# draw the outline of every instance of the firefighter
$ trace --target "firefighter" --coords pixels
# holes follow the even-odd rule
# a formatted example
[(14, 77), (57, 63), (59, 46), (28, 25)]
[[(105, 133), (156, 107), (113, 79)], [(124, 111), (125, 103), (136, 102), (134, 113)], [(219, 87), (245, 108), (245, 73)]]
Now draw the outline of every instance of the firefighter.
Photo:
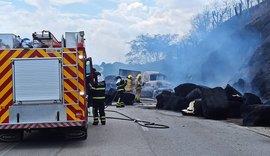
[(138, 74), (136, 79), (135, 82), (135, 87), (136, 91), (135, 102), (140, 103), (142, 102), (140, 100), (142, 87), (141, 77), (142, 79), (142, 74)]
[[(94, 81), (92, 86), (91, 89), (93, 95), (92, 99), (93, 103), (93, 112), (94, 120), (93, 125), (98, 125), (99, 121), (99, 119), (101, 120), (101, 124), (104, 125), (106, 124), (105, 110), (105, 89), (106, 85), (104, 80), (102, 78), (100, 73), (99, 72), (95, 72), (95, 79), (97, 79), (97, 81)], [(99, 113), (99, 117), (98, 115)]]
[(87, 101), (87, 107), (89, 108), (92, 103), (92, 94), (91, 90), (92, 92), (91, 87), (93, 85), (93, 81), (91, 75), (87, 75), (86, 77), (86, 81), (87, 87), (86, 87)]
[(133, 76), (132, 75), (128, 75), (125, 88), (125, 91), (129, 93), (133, 93), (133, 81), (132, 80)]
[(116, 79), (117, 79), (116, 83), (118, 96), (118, 100), (116, 104), (117, 109), (118, 108), (121, 107), (125, 107), (125, 105), (123, 101), (123, 93), (125, 92), (125, 88), (127, 81), (123, 80), (119, 75)]
[[(94, 67), (86, 77), (86, 82), (88, 86), (87, 88), (86, 86), (86, 90), (88, 103), (87, 107), (90, 108), (88, 107), (93, 106), (93, 102), (92, 97), (93, 99), (92, 89), (91, 89), (94, 83), (95, 82), (99, 81), (97, 79), (97, 75), (99, 75), (96, 71), (96, 70)], [(90, 73), (93, 72), (93, 74)]]

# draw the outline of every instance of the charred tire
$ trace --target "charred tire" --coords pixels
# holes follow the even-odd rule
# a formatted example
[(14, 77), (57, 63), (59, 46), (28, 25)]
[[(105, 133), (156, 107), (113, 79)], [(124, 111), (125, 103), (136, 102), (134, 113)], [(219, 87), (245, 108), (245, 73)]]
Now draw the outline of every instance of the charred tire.
[(254, 94), (250, 93), (245, 93), (243, 98), (244, 100), (244, 104), (245, 106), (257, 104), (262, 104), (262, 102), (260, 98)]
[(201, 99), (202, 97), (202, 93), (200, 89), (198, 88), (197, 88), (193, 90), (186, 96), (186, 100), (188, 104), (189, 103), (192, 101), (196, 100), (197, 99)]
[(268, 105), (250, 105), (246, 107), (249, 108), (245, 114), (243, 118), (243, 125), (246, 126), (264, 126), (269, 127), (270, 125), (270, 106)]
[(159, 109), (163, 109), (164, 108), (164, 104), (167, 99), (165, 98), (172, 95), (172, 93), (168, 91), (164, 90), (166, 91), (162, 91), (162, 93), (160, 93), (160, 94), (156, 96), (157, 101), (156, 108)]
[(219, 120), (226, 119), (227, 117), (229, 106), (229, 105), (225, 91), (220, 87), (215, 88), (211, 89), (206, 88), (202, 89), (202, 108), (204, 117), (206, 118)]
[(185, 97), (193, 90), (199, 87), (198, 86), (198, 85), (190, 83), (184, 83), (186, 84), (182, 84), (174, 88), (175, 92), (175, 94), (176, 96)]
[(120, 100), (122, 101), (126, 104), (124, 105), (133, 105), (134, 104), (135, 96), (134, 94), (126, 92), (124, 92), (122, 96), (123, 98)]
[(197, 116), (202, 117), (203, 115), (202, 104), (203, 106), (202, 101), (202, 99), (197, 99), (195, 100), (194, 109), (194, 115)]
[(236, 101), (243, 102), (243, 98), (241, 93), (234, 88), (228, 84), (227, 85), (225, 89), (224, 89), (226, 93), (227, 97), (229, 101)]
[(242, 102), (238, 101), (229, 101), (229, 112), (228, 117), (231, 118), (240, 118), (241, 116), (241, 107), (243, 104)]
[[(261, 105), (262, 103), (261, 99), (257, 96), (255, 94), (249, 93), (245, 93), (243, 97), (243, 103), (240, 109), (241, 109), (241, 113), (243, 117), (245, 113), (246, 115), (247, 110), (252, 109), (250, 108), (256, 107), (253, 105)], [(249, 107), (250, 106), (252, 107)]]

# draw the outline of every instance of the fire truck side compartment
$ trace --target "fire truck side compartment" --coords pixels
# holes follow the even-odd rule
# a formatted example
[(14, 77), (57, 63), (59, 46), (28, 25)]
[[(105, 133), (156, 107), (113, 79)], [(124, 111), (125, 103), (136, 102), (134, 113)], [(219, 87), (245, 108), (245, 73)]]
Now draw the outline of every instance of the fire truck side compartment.
[(62, 100), (62, 92), (61, 69), (61, 61), (57, 58), (51, 58), (49, 59), (45, 58), (39, 59), (36, 58), (32, 59), (13, 59), (13, 98), (15, 104), (32, 104), (30, 103), (36, 104), (41, 102), (45, 103), (60, 103)]
[[(29, 105), (14, 105), (10, 107), (10, 124), (14, 124), (18, 123), (17, 120), (17, 114), (19, 114), (19, 123), (45, 123), (58, 122), (58, 121), (62, 122), (67, 121), (66, 112), (66, 106), (65, 106), (62, 104), (45, 104), (39, 103), (41, 104)], [(59, 118), (58, 116), (58, 111), (59, 112)]]

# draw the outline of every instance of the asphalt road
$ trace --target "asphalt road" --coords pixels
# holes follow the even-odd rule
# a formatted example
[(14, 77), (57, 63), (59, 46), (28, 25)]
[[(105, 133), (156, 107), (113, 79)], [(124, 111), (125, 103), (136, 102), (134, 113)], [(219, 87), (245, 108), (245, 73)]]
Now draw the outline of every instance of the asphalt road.
[[(263, 155), (267, 156), (270, 155), (270, 138), (266, 136), (257, 133), (247, 128), (223, 121), (215, 121), (183, 116), (179, 113), (152, 109), (147, 109), (142, 106), (128, 106), (128, 107), (117, 109), (113, 107), (108, 107), (107, 110), (116, 110), (134, 118), (168, 125), (170, 129), (156, 129), (144, 128), (133, 122), (108, 119), (106, 125), (93, 126), (89, 122), (88, 139), (84, 141), (66, 141), (59, 133), (53, 132), (34, 132), (30, 134), (26, 134), (24, 141), (16, 143), (0, 143), (0, 156), (4, 155), (9, 156), (58, 156), (75, 156), (79, 155), (104, 156), (175, 156), (184, 155), (217, 156), (221, 155), (228, 156), (247, 156), (251, 155), (258, 156)], [(106, 116), (117, 117), (122, 117), (119, 115), (111, 112), (107, 112)]]

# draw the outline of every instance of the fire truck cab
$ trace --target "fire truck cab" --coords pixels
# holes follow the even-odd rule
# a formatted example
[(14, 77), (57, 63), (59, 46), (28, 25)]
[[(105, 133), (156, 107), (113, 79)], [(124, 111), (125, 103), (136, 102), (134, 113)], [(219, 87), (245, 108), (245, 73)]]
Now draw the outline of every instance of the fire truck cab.
[(86, 55), (84, 44), (84, 32), (66, 32), (59, 42), (50, 31), (43, 31), (40, 33), (34, 32), (32, 35), (33, 39), (23, 39), (13, 34), (0, 34), (0, 115), (0, 140), (5, 141), (16, 141), (23, 138), (24, 131), (38, 130), (43, 129), (58, 129), (64, 132), (67, 138), (72, 138), (87, 139), (87, 123), (88, 119), (86, 93), (86, 65), (87, 61), (92, 61)]

